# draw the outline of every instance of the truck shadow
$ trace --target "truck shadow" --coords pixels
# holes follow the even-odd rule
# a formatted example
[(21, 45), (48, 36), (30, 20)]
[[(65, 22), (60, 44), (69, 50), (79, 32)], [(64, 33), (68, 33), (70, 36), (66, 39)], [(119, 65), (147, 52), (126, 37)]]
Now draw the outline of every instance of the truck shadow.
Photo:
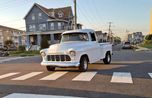
[[(110, 75), (110, 77), (113, 73), (114, 72), (130, 72), (134, 78), (148, 78), (149, 80), (150, 76), (149, 77), (148, 73), (152, 72), (152, 62), (139, 62), (133, 63), (135, 62), (121, 63), (123, 62), (119, 63), (116, 62), (112, 63), (108, 65), (102, 64), (104, 63), (99, 63), (89, 64), (89, 67), (87, 72), (95, 72), (96, 70), (97, 74), (102, 75)], [(81, 72), (77, 69), (79, 68), (58, 68), (54, 71), (60, 71), (58, 72), (62, 71), (75, 72)]]
[[(90, 71), (98, 71), (98, 74), (103, 75), (110, 75), (110, 77), (113, 73), (114, 72), (130, 72), (132, 76), (132, 77), (137, 78), (141, 78), (148, 79), (151, 77), (147, 74), (151, 72), (152, 72), (152, 62), (144, 62), (138, 63), (140, 62), (135, 63), (131, 63), (131, 62), (129, 63), (111, 63), (110, 65), (106, 65), (101, 63), (96, 63), (92, 65), (91, 66), (89, 70)], [(97, 67), (95, 68), (93, 68), (93, 65)]]

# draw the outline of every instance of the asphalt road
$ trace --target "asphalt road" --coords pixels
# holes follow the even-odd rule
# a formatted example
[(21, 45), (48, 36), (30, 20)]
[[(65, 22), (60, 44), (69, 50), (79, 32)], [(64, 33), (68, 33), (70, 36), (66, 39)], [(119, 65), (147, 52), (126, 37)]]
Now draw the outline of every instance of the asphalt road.
[[(21, 59), (4, 62), (0, 65), (0, 97), (9, 96), (7, 95), (16, 93), (27, 94), (36, 94), (35, 98), (39, 98), (41, 97), (36, 97), (37, 94), (44, 95), (54, 95), (58, 97), (61, 96), (87, 97), (90, 98), (139, 98), (152, 97), (152, 51), (142, 51), (136, 52), (132, 50), (121, 50), (121, 46), (114, 46), (114, 54), (112, 57), (112, 64), (106, 65), (101, 62), (97, 62), (96, 64), (90, 64), (88, 72), (84, 73), (79, 72), (76, 68), (59, 68), (54, 72), (47, 72), (45, 67), (41, 66), (40, 65), (41, 58), (39, 57), (21, 58)], [(16, 97), (5, 97), (8, 98), (18, 98)], [(40, 98), (46, 98), (43, 96), (43, 97)]]

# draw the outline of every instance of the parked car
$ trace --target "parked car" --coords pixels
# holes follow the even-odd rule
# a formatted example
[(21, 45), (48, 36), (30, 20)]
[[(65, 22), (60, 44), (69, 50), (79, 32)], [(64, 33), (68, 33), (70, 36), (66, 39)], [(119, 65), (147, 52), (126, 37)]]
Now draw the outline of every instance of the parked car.
[(10, 56), (8, 55), (10, 54), (6, 51), (0, 51), (0, 57)]
[(122, 45), (122, 49), (132, 49), (133, 47), (130, 42), (124, 42), (123, 47)]
[(47, 70), (50, 71), (54, 71), (55, 69), (55, 67), (78, 67), (80, 71), (87, 71), (88, 67), (88, 64), (94, 63), (101, 60), (106, 64), (110, 64), (111, 62), (112, 49), (112, 45), (109, 43), (100, 43), (96, 40), (98, 39), (94, 30), (88, 29), (80, 29), (82, 30), (77, 30), (67, 31), (63, 33), (62, 32), (62, 37), (60, 42), (59, 44), (51, 45), (49, 48), (41, 50), (40, 52), (43, 60), (42, 59), (41, 65), (46, 66)]
[(0, 45), (0, 51), (7, 51), (9, 49), (5, 46)]

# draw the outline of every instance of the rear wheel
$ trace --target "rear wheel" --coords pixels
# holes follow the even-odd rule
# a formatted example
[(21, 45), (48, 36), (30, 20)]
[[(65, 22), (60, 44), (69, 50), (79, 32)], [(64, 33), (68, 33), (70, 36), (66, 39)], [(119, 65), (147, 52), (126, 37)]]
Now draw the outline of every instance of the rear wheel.
[(111, 62), (111, 56), (110, 52), (107, 52), (105, 58), (103, 60), (104, 64), (110, 64)]
[(50, 71), (55, 71), (55, 67), (50, 66), (46, 66), (47, 70)]
[(88, 58), (85, 56), (84, 56), (80, 59), (80, 63), (79, 70), (83, 72), (87, 71), (88, 67)]

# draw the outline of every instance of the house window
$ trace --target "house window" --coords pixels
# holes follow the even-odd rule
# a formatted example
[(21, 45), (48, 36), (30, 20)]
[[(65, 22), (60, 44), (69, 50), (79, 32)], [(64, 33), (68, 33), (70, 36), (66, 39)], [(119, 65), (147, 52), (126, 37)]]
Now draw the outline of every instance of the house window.
[(54, 23), (50, 23), (50, 30), (54, 30)]
[(29, 31), (35, 31), (36, 30), (36, 26), (34, 25), (29, 25)]
[(32, 14), (32, 20), (35, 20), (35, 16), (36, 15)]
[(48, 13), (53, 17), (55, 17), (55, 12), (53, 11)]
[(62, 18), (64, 14), (63, 13), (61, 10), (59, 13), (58, 11), (58, 17), (61, 18)]
[(62, 28), (62, 23), (60, 22), (58, 22), (58, 29), (61, 30)]
[(46, 24), (39, 24), (39, 30), (42, 31), (46, 30)]
[(41, 18), (42, 20), (42, 13), (40, 13), (38, 15), (40, 20)]

